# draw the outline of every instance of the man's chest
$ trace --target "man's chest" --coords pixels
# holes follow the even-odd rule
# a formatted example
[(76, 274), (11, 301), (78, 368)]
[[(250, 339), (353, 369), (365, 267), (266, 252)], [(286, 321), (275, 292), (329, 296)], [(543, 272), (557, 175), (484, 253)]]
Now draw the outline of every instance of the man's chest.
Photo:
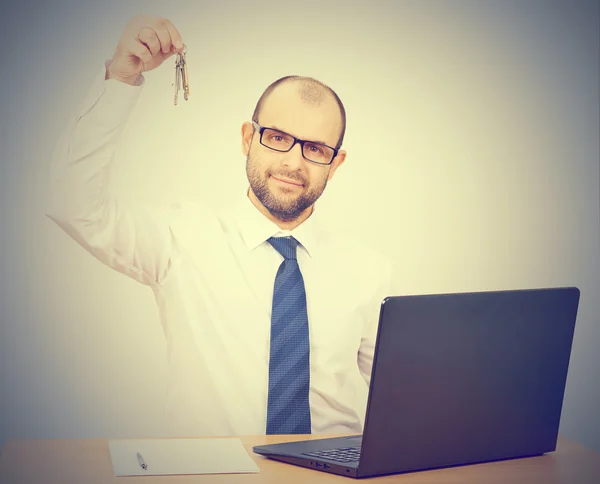
[[(224, 250), (209, 257), (202, 253), (182, 252), (172, 268), (172, 272), (163, 291), (168, 312), (176, 317), (178, 327), (186, 327), (204, 343), (212, 340), (225, 341), (242, 350), (250, 345), (258, 355), (268, 355), (274, 282), (282, 258), (266, 251), (238, 254), (230, 250)], [(334, 260), (315, 262), (306, 254), (299, 254), (298, 261), (305, 287), (312, 363), (355, 360), (365, 325), (364, 294), (359, 275), (351, 271), (342, 262)]]

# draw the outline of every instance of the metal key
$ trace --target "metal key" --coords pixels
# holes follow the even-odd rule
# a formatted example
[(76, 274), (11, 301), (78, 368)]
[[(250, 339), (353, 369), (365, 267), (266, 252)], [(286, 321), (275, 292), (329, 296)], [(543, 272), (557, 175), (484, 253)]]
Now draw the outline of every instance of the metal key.
[(181, 71), (179, 65), (179, 61), (178, 57), (179, 55), (178, 54), (176, 58), (175, 73), (175, 79), (174, 84), (175, 88), (174, 99), (174, 105), (178, 105), (177, 104), (181, 80), (180, 82)]
[(185, 58), (186, 51), (185, 44), (184, 46), (184, 50), (181, 56), (181, 61), (182, 67), (181, 74), (182, 85), (184, 93), (184, 98), (187, 102), (190, 92), (189, 86), (189, 82), (186, 56)]
[(185, 44), (184, 47), (184, 52), (176, 54), (175, 69), (175, 84), (174, 105), (177, 105), (179, 93), (180, 89), (184, 91), (184, 99), (187, 101), (189, 97), (189, 85), (187, 69), (187, 63), (185, 55), (186, 51)]

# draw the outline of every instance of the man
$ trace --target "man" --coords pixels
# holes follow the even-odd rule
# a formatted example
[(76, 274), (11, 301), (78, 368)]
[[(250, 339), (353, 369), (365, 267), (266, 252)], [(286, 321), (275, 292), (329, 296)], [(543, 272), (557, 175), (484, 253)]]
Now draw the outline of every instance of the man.
[(276, 433), (358, 432), (362, 430), (380, 303), (389, 293), (390, 275), (389, 263), (373, 252), (329, 230), (316, 218), (314, 204), (347, 156), (340, 148), (345, 130), (345, 110), (334, 91), (310, 78), (285, 78), (270, 86), (259, 100), (252, 120), (242, 124), (242, 144), (249, 184), (248, 192), (229, 208), (216, 213), (200, 204), (177, 205), (156, 213), (125, 206), (108, 195), (109, 172), (119, 138), (144, 84), (143, 72), (153, 69), (184, 47), (180, 34), (169, 20), (153, 17), (138, 17), (128, 22), (112, 59), (105, 66), (78, 113), (56, 147), (52, 167), (53, 204), (46, 213), (72, 237), (105, 264), (149, 286), (155, 295), (168, 345), (169, 373), (167, 408), (174, 431), (186, 435), (230, 435)]

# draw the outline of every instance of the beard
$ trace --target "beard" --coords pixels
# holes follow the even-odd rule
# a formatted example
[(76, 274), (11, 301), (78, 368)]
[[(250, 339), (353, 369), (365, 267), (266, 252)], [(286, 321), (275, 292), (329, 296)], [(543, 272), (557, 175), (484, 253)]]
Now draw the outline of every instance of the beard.
[(266, 209), (277, 219), (284, 222), (290, 222), (296, 220), (305, 210), (313, 205), (323, 192), (327, 184), (327, 175), (320, 186), (313, 187), (298, 196), (275, 195), (270, 189), (268, 185), (268, 178), (272, 175), (285, 178), (299, 182), (306, 186), (307, 182), (300, 174), (289, 172), (268, 170), (262, 175), (258, 168), (260, 164), (257, 159), (249, 154), (246, 161), (246, 171), (248, 180), (251, 188), (257, 198)]

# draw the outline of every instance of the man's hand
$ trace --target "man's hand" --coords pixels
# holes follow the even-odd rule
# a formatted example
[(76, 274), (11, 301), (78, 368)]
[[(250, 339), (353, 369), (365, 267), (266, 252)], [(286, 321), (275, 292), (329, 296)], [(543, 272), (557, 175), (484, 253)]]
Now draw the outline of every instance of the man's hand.
[(156, 68), (174, 54), (183, 50), (183, 42), (180, 34), (173, 24), (167, 19), (159, 17), (147, 16), (139, 16), (131, 19), (127, 24), (117, 46), (110, 65), (107, 70), (105, 79), (116, 79), (129, 84), (134, 85), (138, 77), (142, 73)]

